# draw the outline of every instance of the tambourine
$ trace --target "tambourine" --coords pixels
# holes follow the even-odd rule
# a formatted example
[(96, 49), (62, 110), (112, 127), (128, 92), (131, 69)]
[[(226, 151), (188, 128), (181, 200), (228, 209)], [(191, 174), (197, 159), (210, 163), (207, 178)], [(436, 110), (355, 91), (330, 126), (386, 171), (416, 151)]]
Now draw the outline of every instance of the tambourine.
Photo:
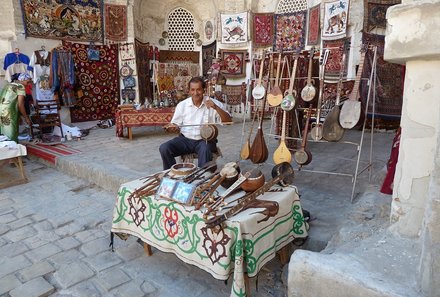
[(265, 177), (261, 171), (259, 170), (252, 170), (250, 176), (241, 184), (241, 188), (246, 192), (253, 192), (265, 184)]
[(184, 177), (195, 171), (197, 167), (196, 166), (195, 164), (191, 163), (177, 163), (172, 166), (170, 171), (168, 175), (171, 177), (178, 178)]

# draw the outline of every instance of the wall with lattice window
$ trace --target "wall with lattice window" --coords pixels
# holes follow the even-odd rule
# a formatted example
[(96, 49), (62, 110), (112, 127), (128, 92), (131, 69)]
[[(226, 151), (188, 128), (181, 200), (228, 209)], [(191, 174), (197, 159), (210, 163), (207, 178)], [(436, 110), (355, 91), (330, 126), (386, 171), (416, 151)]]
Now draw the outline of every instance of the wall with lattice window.
[(298, 11), (303, 11), (308, 9), (307, 0), (280, 0), (276, 9), (276, 13), (280, 14), (283, 13), (290, 13)]
[(168, 16), (168, 46), (169, 50), (188, 51), (193, 51), (195, 42), (193, 34), (195, 31), (194, 17), (190, 12), (183, 8), (175, 8)]

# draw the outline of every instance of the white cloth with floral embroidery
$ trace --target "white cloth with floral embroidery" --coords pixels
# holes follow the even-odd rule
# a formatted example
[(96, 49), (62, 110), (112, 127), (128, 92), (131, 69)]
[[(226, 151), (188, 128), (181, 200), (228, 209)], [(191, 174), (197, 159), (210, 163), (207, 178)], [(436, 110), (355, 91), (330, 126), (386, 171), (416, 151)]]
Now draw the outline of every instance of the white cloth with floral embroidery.
[[(204, 209), (195, 210), (193, 206), (186, 206), (173, 201), (159, 198), (155, 195), (138, 197), (131, 194), (145, 183), (145, 179), (125, 183), (120, 187), (114, 209), (111, 232), (134, 235), (150, 245), (164, 252), (172, 252), (183, 261), (194, 265), (208, 272), (215, 278), (221, 280), (226, 280), (233, 274), (231, 296), (245, 296), (245, 289), (244, 272), (250, 277), (255, 276), (266, 263), (275, 257), (277, 251), (296, 238), (307, 238), (307, 229), (302, 212), (298, 193), (296, 187), (290, 186), (285, 188), (280, 192), (267, 192), (256, 199), (262, 203), (255, 207), (247, 209), (226, 220), (222, 227), (207, 228), (203, 216)], [(227, 199), (234, 199), (238, 193)]]

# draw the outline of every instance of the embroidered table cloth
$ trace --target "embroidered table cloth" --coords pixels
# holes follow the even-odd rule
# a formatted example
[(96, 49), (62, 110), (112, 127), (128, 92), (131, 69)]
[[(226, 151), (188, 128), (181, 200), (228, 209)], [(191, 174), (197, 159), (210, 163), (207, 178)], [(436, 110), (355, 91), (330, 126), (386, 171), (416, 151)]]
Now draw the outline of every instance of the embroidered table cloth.
[[(196, 211), (193, 206), (183, 205), (173, 201), (160, 198), (156, 195), (150, 196), (143, 196), (131, 195), (135, 190), (143, 185), (143, 180), (136, 180), (124, 184), (120, 187), (114, 209), (111, 232), (116, 233), (122, 233), (136, 236), (146, 243), (164, 252), (169, 252), (173, 253), (184, 262), (194, 265), (208, 272), (215, 278), (221, 280), (226, 280), (233, 274), (231, 296), (246, 296), (245, 279), (245, 272), (250, 277), (256, 276), (262, 266), (275, 257), (276, 252), (296, 238), (306, 238), (308, 234), (301, 207), (298, 193), (296, 187), (291, 186), (284, 188), (282, 192), (267, 192), (256, 199), (264, 202), (256, 208), (249, 208), (227, 219), (222, 227), (207, 228), (203, 217), (204, 207)], [(235, 195), (227, 199), (234, 199)]]

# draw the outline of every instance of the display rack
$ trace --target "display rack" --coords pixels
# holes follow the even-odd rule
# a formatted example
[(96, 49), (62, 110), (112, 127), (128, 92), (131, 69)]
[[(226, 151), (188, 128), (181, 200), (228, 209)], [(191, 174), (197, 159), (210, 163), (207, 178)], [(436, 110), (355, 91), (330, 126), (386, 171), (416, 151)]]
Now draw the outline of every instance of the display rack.
[[(371, 183), (372, 169), (374, 131), (375, 110), (376, 92), (376, 74), (377, 46), (372, 46), (373, 54), (373, 58), (370, 76), (367, 80), (368, 90), (367, 100), (366, 101), (364, 115), (364, 119), (362, 124), (361, 135), (359, 142), (344, 141), (332, 142), (331, 143), (338, 144), (352, 145), (356, 147), (356, 165), (353, 173), (333, 172), (317, 170), (311, 170), (299, 166), (292, 168), (296, 171), (300, 171), (321, 174), (325, 174), (341, 176), (351, 177), (352, 187), (350, 202), (353, 203), (358, 176), (368, 170), (369, 174), (368, 179)], [(372, 96), (372, 106), (371, 117), (372, 119), (370, 135), (369, 156), (368, 161), (361, 161), (362, 148), (364, 143), (364, 139), (367, 119), (368, 117), (368, 107)], [(275, 107), (271, 119), (270, 132), (265, 134), (270, 137), (276, 139), (280, 138), (280, 135), (273, 133), (277, 114), (279, 107)], [(245, 129), (246, 115), (247, 111), (251, 109), (250, 96), (246, 102), (245, 111), (243, 119), (242, 140), (242, 145), (245, 137), (244, 131)], [(302, 134), (298, 120), (298, 109), (295, 109), (296, 117), (299, 138), (286, 136), (285, 138), (298, 141), (302, 141)], [(324, 140), (318, 140), (308, 139), (308, 142), (315, 143), (329, 143), (331, 142)], [(364, 167), (360, 168), (360, 163), (366, 163)], [(292, 163), (296, 163), (293, 160)]]

